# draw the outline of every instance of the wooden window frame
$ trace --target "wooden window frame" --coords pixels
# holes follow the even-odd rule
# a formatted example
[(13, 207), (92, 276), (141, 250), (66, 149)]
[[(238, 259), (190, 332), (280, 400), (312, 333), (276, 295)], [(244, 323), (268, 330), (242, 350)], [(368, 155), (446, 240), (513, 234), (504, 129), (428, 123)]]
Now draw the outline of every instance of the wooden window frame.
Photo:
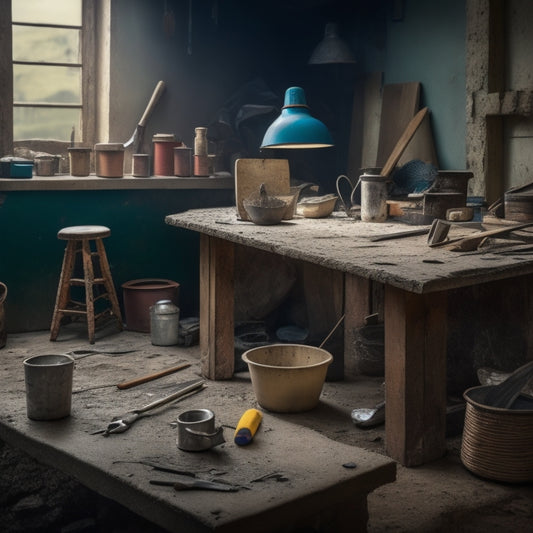
[[(12, 17), (11, 0), (0, 0), (0, 11), (3, 15), (0, 19), (0, 81), (0, 99), (2, 103), (0, 107), (0, 155), (6, 155), (15, 153), (15, 148), (23, 146), (36, 151), (49, 151), (52, 146), (55, 153), (65, 153), (70, 141), (55, 141), (35, 139), (13, 140), (13, 68), (14, 62), (12, 56)], [(94, 144), (96, 137), (96, 30), (96, 2), (89, 0), (82, 0), (81, 55), (82, 82), (81, 121), (81, 136), (80, 141), (89, 146)], [(72, 105), (67, 106), (57, 105), (57, 107), (72, 107)], [(45, 25), (54, 27), (53, 23)]]

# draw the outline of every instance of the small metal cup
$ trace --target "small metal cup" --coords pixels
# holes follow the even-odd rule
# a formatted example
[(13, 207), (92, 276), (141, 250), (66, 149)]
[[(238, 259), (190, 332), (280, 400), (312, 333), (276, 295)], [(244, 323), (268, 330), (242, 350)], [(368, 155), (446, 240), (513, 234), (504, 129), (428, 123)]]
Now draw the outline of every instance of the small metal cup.
[(69, 416), (71, 411), (72, 388), (74, 361), (72, 357), (65, 355), (37, 355), (24, 360), (27, 413), (28, 418), (35, 420), (55, 420)]
[(186, 451), (203, 451), (225, 442), (223, 435), (223, 427), (215, 428), (215, 415), (210, 409), (196, 409), (183, 412), (178, 417), (178, 435), (177, 444), (180, 449)]

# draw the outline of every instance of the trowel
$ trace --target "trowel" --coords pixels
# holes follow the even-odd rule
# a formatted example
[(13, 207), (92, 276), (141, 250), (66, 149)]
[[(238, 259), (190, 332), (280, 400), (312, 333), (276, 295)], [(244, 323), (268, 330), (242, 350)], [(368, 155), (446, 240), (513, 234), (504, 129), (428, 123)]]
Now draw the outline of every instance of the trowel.
[(124, 143), (124, 149), (134, 144), (134, 153), (139, 153), (142, 147), (145, 127), (148, 120), (156, 105), (165, 89), (165, 84), (163, 81), (159, 81), (156, 86), (145, 110), (137, 126), (130, 139)]

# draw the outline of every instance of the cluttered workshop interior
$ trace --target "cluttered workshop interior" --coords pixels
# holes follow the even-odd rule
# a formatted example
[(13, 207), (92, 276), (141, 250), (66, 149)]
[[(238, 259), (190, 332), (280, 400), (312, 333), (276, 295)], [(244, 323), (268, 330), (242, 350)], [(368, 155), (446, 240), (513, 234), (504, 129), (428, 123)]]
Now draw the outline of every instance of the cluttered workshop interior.
[(231, 0), (0, 0), (0, 353), (3, 407), (0, 413), (0, 529), (10, 532), (216, 532), (293, 533), (530, 531), (533, 518), (533, 130), (532, 4), (527, 0), (375, 0), (273, 0), (269, 3)]

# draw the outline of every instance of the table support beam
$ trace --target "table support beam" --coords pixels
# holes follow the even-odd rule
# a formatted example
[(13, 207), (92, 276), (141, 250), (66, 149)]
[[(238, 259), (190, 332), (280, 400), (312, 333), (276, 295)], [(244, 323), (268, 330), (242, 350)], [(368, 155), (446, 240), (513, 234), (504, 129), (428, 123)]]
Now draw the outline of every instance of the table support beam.
[(358, 354), (354, 350), (355, 343), (356, 331), (365, 325), (365, 318), (372, 313), (372, 304), (371, 299), (372, 283), (370, 280), (351, 274), (345, 274), (345, 300), (344, 343), (344, 368), (345, 376), (350, 377), (358, 376), (357, 361)]
[(447, 296), (444, 291), (423, 295), (412, 293), (387, 285), (385, 295), (385, 355), (386, 411), (386, 451), (393, 458), (405, 466), (417, 466), (442, 457), (446, 449), (445, 436), (446, 410)]
[(207, 378), (213, 380), (232, 379), (234, 371), (234, 243), (225, 240), (200, 234), (200, 342), (202, 374)]

